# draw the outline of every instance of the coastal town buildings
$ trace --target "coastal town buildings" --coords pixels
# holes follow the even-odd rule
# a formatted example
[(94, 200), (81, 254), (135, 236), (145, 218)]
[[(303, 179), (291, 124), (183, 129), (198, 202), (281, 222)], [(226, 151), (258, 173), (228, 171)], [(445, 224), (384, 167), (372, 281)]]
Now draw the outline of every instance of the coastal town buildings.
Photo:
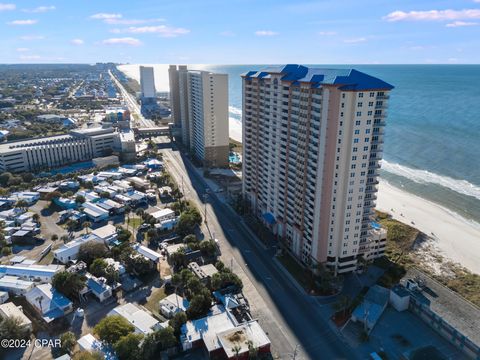
[(371, 216), (374, 210), (382, 150), (388, 93), (393, 87), (384, 81), (352, 69), (319, 69), (296, 65), (287, 65), (243, 73), (243, 194), (255, 215), (263, 219), (266, 225), (284, 241), (285, 248), (306, 265), (326, 264), (338, 273), (348, 272), (356, 269), (358, 260), (370, 251)]
[(213, 167), (222, 167), (228, 165), (229, 143), (228, 116), (228, 75), (214, 73), (206, 71), (188, 70), (186, 66), (181, 66), (177, 69), (175, 65), (171, 65), (169, 71), (171, 90), (170, 100), (175, 124), (180, 124), (183, 144), (206, 166)]

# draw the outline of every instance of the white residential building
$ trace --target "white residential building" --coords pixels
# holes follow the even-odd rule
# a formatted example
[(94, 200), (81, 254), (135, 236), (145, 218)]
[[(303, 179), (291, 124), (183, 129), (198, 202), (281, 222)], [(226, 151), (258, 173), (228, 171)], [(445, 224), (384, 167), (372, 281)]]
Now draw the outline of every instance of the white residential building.
[(176, 293), (172, 293), (163, 299), (159, 301), (159, 308), (161, 313), (167, 318), (172, 318), (176, 313), (180, 312), (184, 312), (188, 309), (189, 305), (189, 301)]
[(0, 290), (7, 292), (13, 295), (18, 296), (24, 295), (30, 290), (34, 287), (34, 282), (29, 280), (24, 280), (17, 276), (4, 275), (0, 277)]
[(154, 79), (154, 67), (140, 66), (140, 81), (142, 97), (144, 99), (155, 98), (156, 96), (155, 84)]
[(109, 316), (114, 315), (122, 316), (124, 318), (131, 324), (135, 327), (135, 333), (146, 335), (153, 332), (161, 328), (160, 322), (157, 320), (144, 310), (131, 303), (126, 303), (126, 304), (118, 306), (112, 310), (108, 314)]
[(18, 277), (24, 280), (44, 282), (50, 283), (52, 279), (55, 274), (64, 270), (66, 266), (60, 265), (29, 265), (17, 264), (15, 265), (0, 265), (0, 275), (4, 274), (9, 276)]
[(384, 130), (388, 93), (393, 87), (381, 80), (352, 69), (319, 69), (296, 65), (287, 65), (243, 73), (243, 194), (253, 211), (283, 240), (285, 247), (305, 265), (326, 264), (338, 273), (355, 270), (358, 256), (364, 256), (362, 245), (368, 243), (371, 218), (375, 204), (380, 164), (382, 158)]
[(151, 212), (151, 216), (154, 217), (157, 222), (161, 222), (167, 220), (175, 219), (175, 211), (171, 210), (173, 209), (166, 208), (152, 213)]
[(43, 284), (35, 287), (26, 294), (27, 301), (36, 308), (46, 322), (48, 323), (69, 313), (73, 310), (73, 306), (70, 300), (68, 299), (49, 284)]
[(30, 319), (24, 314), (21, 306), (16, 306), (13, 302), (9, 302), (0, 305), (0, 318), (15, 318), (19, 320), (19, 326), (23, 329), (32, 329), (32, 323)]
[(228, 166), (229, 140), (228, 111), (228, 75), (213, 73), (206, 71), (187, 70), (186, 66), (180, 66), (178, 70), (172, 65), (169, 69), (171, 88), (171, 105), (173, 110), (174, 122), (182, 126), (182, 141), (185, 146), (189, 147), (196, 157), (202, 161), (206, 166), (215, 167)]
[(66, 264), (77, 259), (78, 255), (81, 245), (89, 241), (93, 241), (107, 245), (112, 242), (116, 240), (117, 236), (117, 232), (115, 226), (109, 224), (102, 227), (95, 229), (90, 234), (86, 234), (79, 237), (70, 242), (63, 245), (59, 248), (53, 251), (55, 259), (61, 263)]

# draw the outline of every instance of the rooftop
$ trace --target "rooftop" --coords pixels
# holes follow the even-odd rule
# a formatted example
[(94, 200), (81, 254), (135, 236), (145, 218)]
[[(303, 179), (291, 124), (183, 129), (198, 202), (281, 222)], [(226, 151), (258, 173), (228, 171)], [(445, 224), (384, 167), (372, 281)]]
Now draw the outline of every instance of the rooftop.
[(313, 87), (319, 87), (322, 85), (338, 85), (339, 89), (346, 91), (350, 90), (354, 91), (371, 90), (392, 90), (393, 86), (379, 79), (353, 69), (339, 69), (317, 68), (310, 68), (305, 66), (294, 64), (277, 66), (264, 69), (260, 71), (250, 71), (241, 75), (245, 78), (258, 78), (260, 79), (271, 78), (271, 74), (282, 74), (281, 80), (291, 82), (295, 85), (300, 85), (300, 83), (311, 83)]
[(266, 346), (270, 344), (270, 340), (269, 339), (257, 321), (252, 321), (232, 329), (217, 333), (218, 339), (228, 357), (233, 359), (236, 354), (233, 350), (236, 346), (240, 348), (237, 354), (241, 354), (249, 351), (248, 342), (251, 341), (254, 348), (258, 349)]
[(158, 326), (159, 322), (157, 320), (144, 310), (131, 303), (127, 303), (117, 307), (110, 311), (109, 315), (118, 315), (123, 317), (130, 323), (135, 326), (137, 333), (147, 334), (153, 332), (153, 329)]
[(467, 301), (449, 289), (440, 284), (423, 273), (415, 269), (410, 269), (403, 279), (413, 279), (419, 277), (423, 280), (425, 285), (423, 291), (416, 291), (410, 292), (413, 297), (428, 307), (450, 325), (467, 337), (478, 346), (480, 346), (480, 314), (480, 309), (471, 303)]
[(32, 322), (30, 320), (23, 312), (21, 309), (11, 302), (9, 302), (0, 305), (0, 314), (7, 317), (14, 317), (20, 319), (21, 322), (20, 325), (31, 325)]

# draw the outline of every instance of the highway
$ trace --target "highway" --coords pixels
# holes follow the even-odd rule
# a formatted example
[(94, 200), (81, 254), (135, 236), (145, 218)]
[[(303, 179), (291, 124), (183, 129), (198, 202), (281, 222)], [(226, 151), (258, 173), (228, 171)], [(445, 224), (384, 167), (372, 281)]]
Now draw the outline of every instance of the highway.
[[(285, 359), (354, 359), (358, 357), (354, 352), (342, 339), (336, 330), (325, 318), (325, 307), (322, 315), (322, 308), (330, 305), (322, 305), (313, 298), (299, 291), (273, 261), (274, 248), (266, 249), (247, 228), (241, 217), (220, 201), (212, 191), (206, 191), (207, 185), (204, 180), (193, 168), (189, 160), (184, 159), (180, 152), (172, 149), (164, 149), (163, 152), (168, 170), (183, 190), (187, 198), (195, 203), (202, 213), (206, 207), (208, 229), (220, 241), (221, 257), (222, 261), (240, 276), (244, 284), (244, 292), (251, 306), (253, 316), (257, 318), (271, 340), (274, 358)], [(203, 202), (206, 195), (208, 197), (207, 206)]]
[(132, 117), (135, 121), (135, 127), (140, 128), (147, 128), (156, 127), (155, 123), (151, 120), (147, 119), (142, 115), (140, 106), (136, 100), (135, 96), (129, 93), (120, 82), (113, 74), (109, 69), (109, 74), (119, 90), (123, 98), (126, 105), (129, 109), (131, 113)]

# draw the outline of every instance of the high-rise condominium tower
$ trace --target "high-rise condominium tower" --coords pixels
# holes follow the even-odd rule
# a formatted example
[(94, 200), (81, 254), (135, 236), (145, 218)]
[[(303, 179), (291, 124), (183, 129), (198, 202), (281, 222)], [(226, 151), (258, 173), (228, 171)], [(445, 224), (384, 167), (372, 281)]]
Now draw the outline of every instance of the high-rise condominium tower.
[(243, 192), (253, 211), (284, 241), (286, 246), (299, 260), (308, 265), (322, 263), (334, 269), (338, 273), (354, 270), (359, 256), (368, 257), (372, 251), (379, 255), (378, 241), (372, 240), (371, 218), (375, 204), (378, 180), (379, 162), (382, 157), (385, 111), (389, 91), (394, 87), (381, 80), (355, 70), (315, 69), (297, 65), (286, 65), (259, 71), (251, 71), (243, 74)]
[(142, 97), (144, 99), (153, 99), (156, 97), (156, 93), (154, 79), (154, 68), (152, 67), (140, 66), (140, 81)]
[(170, 93), (170, 99), (174, 123), (181, 126), (182, 141), (206, 166), (219, 167), (228, 165), (229, 142), (228, 115), (228, 74), (219, 74), (203, 71), (187, 70), (187, 66), (179, 66), (171, 65), (169, 69)]

